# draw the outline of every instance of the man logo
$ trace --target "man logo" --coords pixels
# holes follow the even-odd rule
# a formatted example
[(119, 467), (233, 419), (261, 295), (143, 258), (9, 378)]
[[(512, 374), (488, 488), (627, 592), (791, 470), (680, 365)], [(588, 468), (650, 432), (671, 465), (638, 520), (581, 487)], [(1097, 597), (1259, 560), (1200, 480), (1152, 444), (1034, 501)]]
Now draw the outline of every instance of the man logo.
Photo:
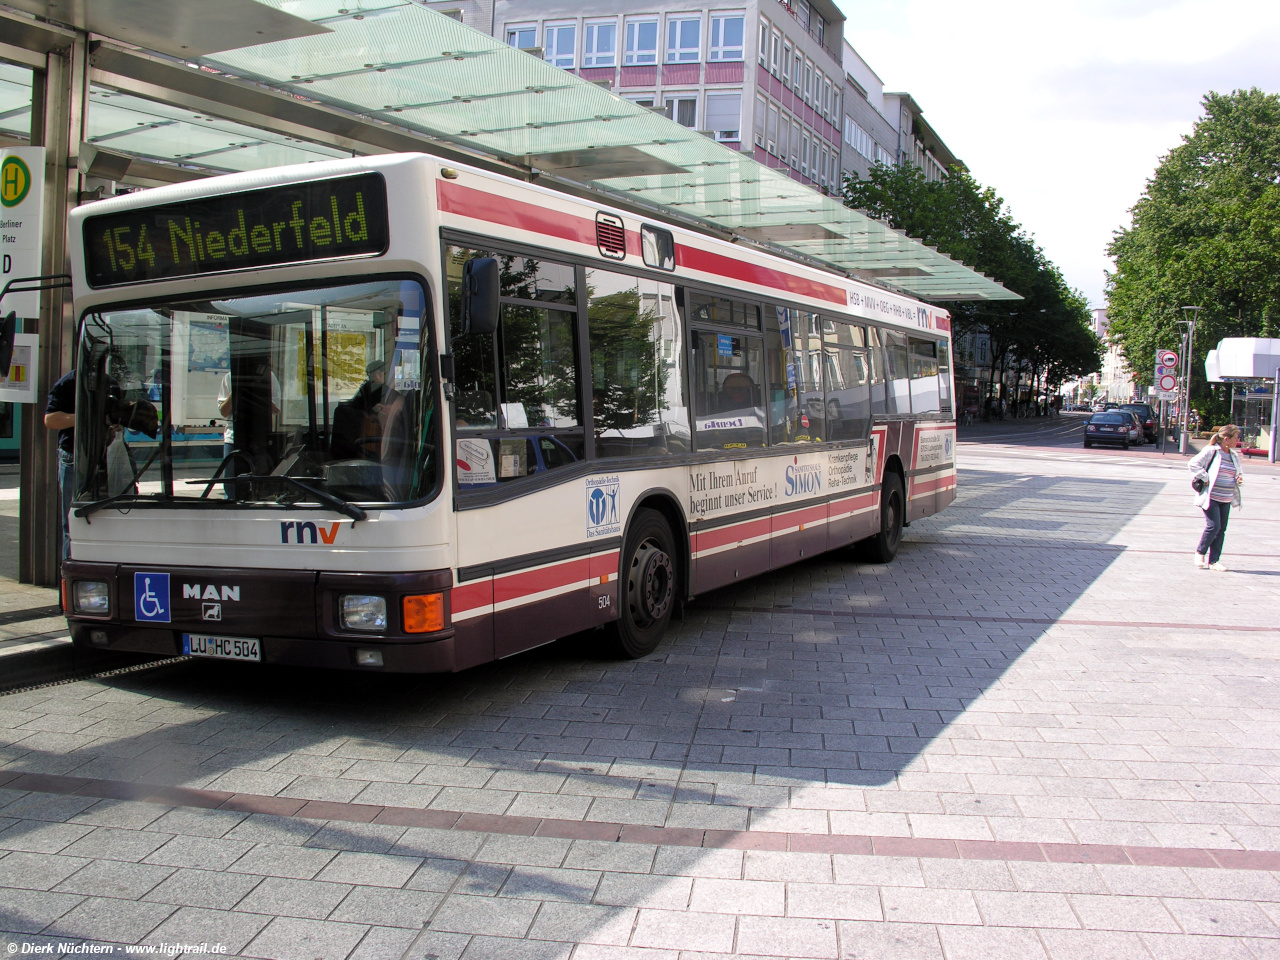
[(199, 584), (183, 583), (183, 599), (235, 601), (240, 601), (240, 587), (224, 585), (220, 587), (210, 584), (203, 587)]

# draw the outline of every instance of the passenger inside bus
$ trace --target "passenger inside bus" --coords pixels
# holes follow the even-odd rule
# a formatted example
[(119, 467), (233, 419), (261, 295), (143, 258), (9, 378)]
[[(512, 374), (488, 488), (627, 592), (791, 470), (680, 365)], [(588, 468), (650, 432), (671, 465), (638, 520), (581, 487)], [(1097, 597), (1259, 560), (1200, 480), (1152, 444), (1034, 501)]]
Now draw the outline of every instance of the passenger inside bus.
[(758, 385), (746, 372), (733, 372), (728, 375), (720, 386), (719, 397), (719, 411), (724, 412), (741, 410), (745, 408), (752, 408), (760, 406), (760, 393)]

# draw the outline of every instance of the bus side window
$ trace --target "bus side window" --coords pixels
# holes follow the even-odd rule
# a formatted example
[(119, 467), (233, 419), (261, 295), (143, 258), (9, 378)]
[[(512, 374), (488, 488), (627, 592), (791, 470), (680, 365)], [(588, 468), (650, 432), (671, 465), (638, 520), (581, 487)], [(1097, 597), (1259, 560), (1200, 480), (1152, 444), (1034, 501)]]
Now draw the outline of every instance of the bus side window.
[(908, 348), (906, 335), (881, 328), (880, 335), (884, 350), (886, 382), (885, 413), (890, 414), (909, 414), (912, 410), (910, 395), (910, 376), (908, 358)]
[(690, 446), (688, 418), (684, 397), (682, 323), (676, 304), (674, 285), (593, 268), (586, 269), (593, 416), (596, 457), (604, 458), (688, 453)]
[(947, 414), (952, 414), (952, 391), (949, 342), (943, 341), (938, 344), (938, 353), (940, 412)]
[(462, 334), (461, 300), (463, 267), (468, 259), (485, 254), (479, 251), (450, 246), (447, 259), (450, 340), (449, 351), (454, 359), (454, 408), (455, 427), (461, 430), (492, 429), (497, 426), (494, 339), (492, 334)]
[(692, 332), (694, 410), (699, 449), (740, 449), (765, 447), (766, 433), (762, 394), (763, 360), (760, 337), (699, 330)]
[[(445, 260), (449, 281), (451, 340), (454, 363), (454, 428), (459, 434), (456, 453), (459, 487), (476, 488), (533, 475), (582, 460), (584, 451), (576, 339), (577, 324), (575, 268), (531, 257), (450, 247)], [(463, 264), (476, 256), (494, 256), (500, 264), (500, 320), (495, 334), (461, 335), (461, 281)]]
[(916, 413), (938, 413), (940, 409), (938, 381), (939, 365), (937, 357), (937, 345), (935, 341), (910, 338), (910, 386), (912, 411)]
[(767, 304), (765, 308), (765, 339), (767, 386), (766, 404), (771, 444), (787, 443), (790, 439), (789, 426), (793, 419), (788, 412), (795, 406), (794, 391), (794, 373), (788, 378), (790, 335), (788, 323), (788, 311), (782, 307)]

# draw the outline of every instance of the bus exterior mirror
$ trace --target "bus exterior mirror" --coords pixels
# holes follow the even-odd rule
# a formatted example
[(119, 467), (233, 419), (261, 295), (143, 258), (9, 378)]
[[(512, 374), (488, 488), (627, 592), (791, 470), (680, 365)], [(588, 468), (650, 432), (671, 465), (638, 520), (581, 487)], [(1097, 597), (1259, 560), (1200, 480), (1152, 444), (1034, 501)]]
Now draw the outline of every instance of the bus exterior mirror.
[(494, 257), (471, 258), (465, 263), (463, 273), (462, 324), (464, 334), (491, 334), (497, 329), (499, 313), (499, 263)]

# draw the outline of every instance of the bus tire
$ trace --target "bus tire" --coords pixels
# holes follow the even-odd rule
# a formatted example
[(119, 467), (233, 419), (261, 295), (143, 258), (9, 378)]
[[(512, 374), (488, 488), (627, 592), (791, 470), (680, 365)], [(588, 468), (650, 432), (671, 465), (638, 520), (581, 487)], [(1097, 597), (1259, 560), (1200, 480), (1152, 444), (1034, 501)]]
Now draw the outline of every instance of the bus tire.
[(902, 482), (897, 473), (888, 471), (882, 483), (881, 496), (881, 516), (880, 531), (867, 542), (867, 554), (874, 563), (888, 563), (894, 558), (901, 542), (905, 511), (905, 501)]
[(677, 597), (677, 556), (671, 531), (667, 520), (657, 511), (645, 509), (636, 513), (625, 540), (619, 577), (619, 617), (611, 626), (613, 652), (619, 657), (633, 659), (647, 655), (657, 648), (670, 621)]

